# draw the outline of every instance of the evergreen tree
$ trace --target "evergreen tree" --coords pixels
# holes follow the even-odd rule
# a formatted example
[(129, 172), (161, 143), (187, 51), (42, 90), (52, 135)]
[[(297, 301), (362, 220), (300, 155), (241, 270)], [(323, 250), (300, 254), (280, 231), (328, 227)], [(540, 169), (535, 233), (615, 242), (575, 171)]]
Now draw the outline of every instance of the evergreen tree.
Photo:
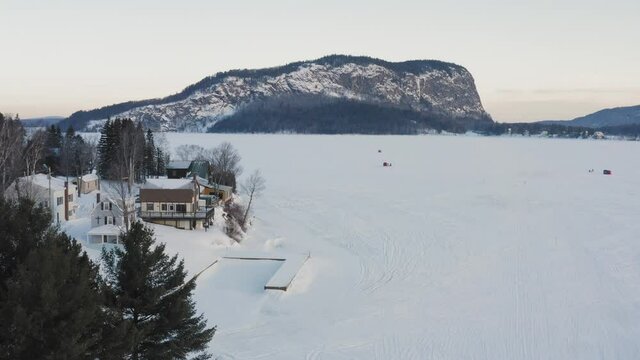
[(47, 209), (35, 206), (31, 200), (22, 199), (17, 202), (9, 202), (0, 198), (0, 325), (0, 358), (7, 359), (96, 359), (102, 354), (101, 329), (104, 323), (97, 268), (81, 250), (80, 245), (50, 225), (50, 216)]
[(101, 130), (101, 136), (97, 146), (98, 158), (97, 170), (100, 175), (104, 178), (106, 177), (109, 171), (111, 165), (114, 160), (113, 151), (115, 139), (114, 138), (114, 130), (113, 132), (114, 123), (108, 119), (103, 126)]
[(149, 129), (146, 134), (144, 153), (144, 165), (145, 175), (148, 176), (153, 175), (157, 175), (157, 169), (156, 150), (152, 131)]
[(40, 245), (45, 237), (50, 231), (51, 216), (49, 210), (39, 206), (35, 207), (32, 201), (25, 199), (21, 199), (17, 202), (8, 201), (0, 196), (0, 302), (2, 296), (5, 292), (5, 286), (6, 282), (14, 273), (19, 263), (23, 261), (31, 250)]
[(0, 358), (15, 359), (95, 359), (101, 345), (101, 300), (97, 280), (97, 268), (81, 250), (81, 246), (68, 238), (65, 234), (51, 233), (44, 243), (30, 252), (24, 261), (19, 265), (15, 274), (8, 282), (6, 297), (0, 307), (0, 321), (3, 325), (0, 331)]
[(111, 352), (120, 354), (123, 358), (140, 359), (184, 359), (197, 353), (201, 359), (209, 358), (207, 354), (203, 353), (215, 332), (215, 328), (206, 328), (206, 321), (202, 315), (196, 315), (194, 302), (191, 298), (195, 285), (195, 278), (185, 281), (186, 275), (183, 261), (178, 261), (177, 256), (170, 257), (166, 255), (164, 244), (154, 246), (153, 232), (140, 222), (135, 222), (127, 233), (123, 235), (123, 249), (116, 248), (108, 252), (103, 250), (107, 288), (107, 300), (112, 312), (119, 315), (117, 326), (123, 326), (127, 329), (122, 339), (120, 348)]
[(47, 139), (46, 146), (49, 148), (60, 148), (62, 143), (62, 137), (60, 128), (54, 124), (47, 128)]
[(44, 164), (48, 167), (54, 172), (58, 173), (60, 165), (60, 152), (63, 142), (60, 128), (55, 125), (51, 125), (47, 130), (46, 135)]
[(156, 147), (156, 153), (155, 157), (156, 159), (156, 165), (155, 174), (158, 176), (166, 175), (166, 159), (165, 161), (166, 156), (160, 147)]

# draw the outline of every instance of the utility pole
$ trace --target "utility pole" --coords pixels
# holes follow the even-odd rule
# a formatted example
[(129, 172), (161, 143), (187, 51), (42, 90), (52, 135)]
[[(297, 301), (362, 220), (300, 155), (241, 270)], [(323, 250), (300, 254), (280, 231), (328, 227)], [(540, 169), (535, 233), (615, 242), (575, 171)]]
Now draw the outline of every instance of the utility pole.
[(48, 171), (48, 177), (47, 175), (48, 180), (49, 200), (49, 204), (51, 212), (51, 217), (53, 221), (54, 208), (52, 195), (51, 184), (51, 170), (50, 166), (46, 165), (45, 165)]

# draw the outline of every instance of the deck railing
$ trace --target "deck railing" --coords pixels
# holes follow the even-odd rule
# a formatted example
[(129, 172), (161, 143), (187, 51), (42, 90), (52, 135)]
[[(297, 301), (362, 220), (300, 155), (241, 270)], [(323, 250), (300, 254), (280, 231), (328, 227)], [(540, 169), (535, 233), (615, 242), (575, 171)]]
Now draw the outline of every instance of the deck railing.
[(204, 219), (212, 217), (214, 212), (214, 207), (209, 208), (201, 209), (194, 211), (189, 212), (155, 211), (149, 211), (139, 210), (139, 217), (146, 219)]

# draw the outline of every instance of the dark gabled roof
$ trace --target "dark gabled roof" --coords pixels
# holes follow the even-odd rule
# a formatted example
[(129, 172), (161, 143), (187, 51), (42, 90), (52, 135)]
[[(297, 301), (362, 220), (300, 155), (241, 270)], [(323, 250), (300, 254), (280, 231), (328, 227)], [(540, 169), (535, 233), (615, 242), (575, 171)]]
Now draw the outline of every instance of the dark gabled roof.
[(191, 161), (171, 161), (166, 165), (166, 169), (180, 169), (187, 170), (189, 169), (191, 165)]
[(140, 202), (160, 202), (189, 203), (193, 202), (193, 198), (195, 194), (193, 190), (189, 189), (140, 189)]

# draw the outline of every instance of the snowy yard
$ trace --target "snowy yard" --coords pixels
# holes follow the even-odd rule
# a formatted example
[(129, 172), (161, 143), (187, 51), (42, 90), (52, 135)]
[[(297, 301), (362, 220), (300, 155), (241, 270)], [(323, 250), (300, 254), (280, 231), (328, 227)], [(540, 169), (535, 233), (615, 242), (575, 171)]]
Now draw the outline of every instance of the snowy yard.
[[(268, 183), (265, 195), (256, 202), (254, 226), (238, 249), (312, 254), (287, 292), (260, 290), (256, 283), (265, 281), (277, 270), (275, 262), (257, 262), (247, 265), (226, 259), (216, 271), (199, 279), (196, 297), (199, 308), (218, 329), (210, 350), (222, 359), (640, 359), (640, 144), (634, 142), (431, 136), (323, 136), (168, 134), (170, 145), (197, 144), (209, 148), (228, 140), (241, 152), (246, 173), (260, 167)], [(220, 231), (191, 232), (154, 225), (158, 237), (172, 251), (181, 253), (191, 274), (203, 269), (232, 245)], [(613, 176), (602, 176), (602, 169), (613, 169)], [(382, 168), (382, 161), (390, 161), (394, 166)]]

